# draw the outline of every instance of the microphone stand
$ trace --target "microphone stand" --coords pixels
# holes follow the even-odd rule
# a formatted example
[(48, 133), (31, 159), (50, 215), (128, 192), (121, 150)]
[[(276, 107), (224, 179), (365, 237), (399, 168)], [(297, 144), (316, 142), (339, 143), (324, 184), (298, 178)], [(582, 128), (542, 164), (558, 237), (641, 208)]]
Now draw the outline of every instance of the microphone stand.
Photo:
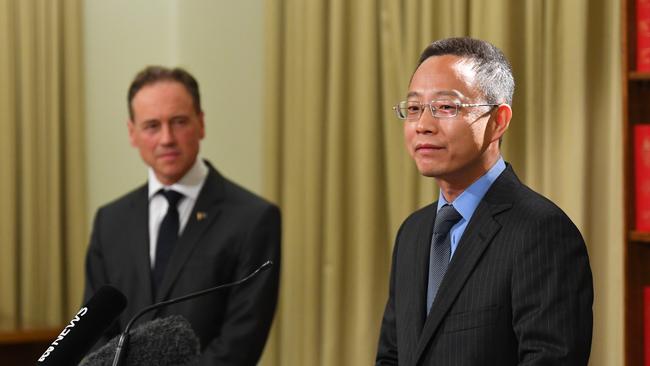
[(236, 281), (196, 292), (177, 298), (157, 303), (144, 308), (131, 319), (120, 336), (117, 346), (112, 366), (119, 366), (123, 363), (127, 350), (129, 338), (129, 331), (134, 322), (143, 315), (148, 312), (155, 309), (201, 296), (220, 289), (227, 288), (239, 285), (247, 281), (251, 278), (255, 276), (261, 271), (271, 267), (274, 263), (271, 261), (267, 261), (259, 267), (253, 272), (241, 279)]

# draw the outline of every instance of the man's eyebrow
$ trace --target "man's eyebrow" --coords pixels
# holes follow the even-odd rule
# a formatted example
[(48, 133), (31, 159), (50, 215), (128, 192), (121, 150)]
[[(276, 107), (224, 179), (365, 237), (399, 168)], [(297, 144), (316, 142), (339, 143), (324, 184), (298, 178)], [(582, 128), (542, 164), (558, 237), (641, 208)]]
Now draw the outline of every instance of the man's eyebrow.
[(159, 119), (155, 118), (148, 118), (150, 119), (146, 119), (138, 121), (134, 121), (134, 122), (143, 123), (141, 124), (148, 123), (159, 123), (160, 121)]

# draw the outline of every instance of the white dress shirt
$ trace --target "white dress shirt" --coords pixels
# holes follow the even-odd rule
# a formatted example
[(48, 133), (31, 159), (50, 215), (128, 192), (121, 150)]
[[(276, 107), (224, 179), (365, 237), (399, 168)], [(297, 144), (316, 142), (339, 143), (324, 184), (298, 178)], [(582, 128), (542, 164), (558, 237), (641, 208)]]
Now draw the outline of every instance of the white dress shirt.
[(160, 224), (167, 212), (168, 207), (168, 203), (164, 196), (157, 193), (162, 189), (170, 189), (178, 192), (184, 194), (177, 206), (179, 214), (179, 237), (180, 237), (188, 221), (201, 189), (208, 175), (208, 168), (201, 158), (197, 157), (196, 161), (190, 170), (177, 182), (169, 186), (163, 185), (157, 178), (152, 168), (149, 168), (148, 179), (149, 215), (150, 261), (152, 269), (155, 262), (156, 246)]

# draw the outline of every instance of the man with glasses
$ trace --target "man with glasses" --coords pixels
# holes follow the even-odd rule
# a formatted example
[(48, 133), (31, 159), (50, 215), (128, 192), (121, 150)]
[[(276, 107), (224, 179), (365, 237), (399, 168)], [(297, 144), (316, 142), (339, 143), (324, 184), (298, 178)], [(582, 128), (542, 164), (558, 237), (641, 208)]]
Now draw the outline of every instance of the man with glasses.
[(591, 347), (593, 289), (591, 272), (585, 245), (580, 232), (561, 209), (520, 182), (510, 165), (504, 162), (500, 152), (500, 142), (511, 121), (514, 81), (510, 65), (500, 50), (485, 41), (468, 38), (450, 38), (434, 42), (424, 50), (411, 80), (406, 98), (393, 108), (403, 121), (406, 148), (421, 174), (435, 179), (440, 189), (438, 201), (411, 214), (403, 223), (397, 234), (393, 256), (388, 300), (383, 318), (376, 361), (376, 365), (568, 365), (587, 365)]
[(178, 313), (187, 319), (200, 340), (201, 365), (255, 365), (261, 355), (271, 324), (277, 300), (279, 282), (280, 238), (280, 214), (277, 207), (223, 177), (211, 164), (199, 157), (200, 142), (205, 135), (204, 114), (201, 107), (198, 82), (184, 69), (152, 66), (141, 71), (132, 82), (128, 92), (129, 119), (127, 126), (131, 144), (138, 149), (142, 159), (149, 167), (147, 183), (99, 209), (96, 215), (86, 261), (86, 301), (104, 284), (114, 285), (128, 297), (128, 306), (104, 338), (108, 338), (123, 331), (130, 318), (149, 305), (241, 279), (270, 259), (274, 266), (246, 283), (188, 301), (168, 306), (143, 316), (141, 322)]

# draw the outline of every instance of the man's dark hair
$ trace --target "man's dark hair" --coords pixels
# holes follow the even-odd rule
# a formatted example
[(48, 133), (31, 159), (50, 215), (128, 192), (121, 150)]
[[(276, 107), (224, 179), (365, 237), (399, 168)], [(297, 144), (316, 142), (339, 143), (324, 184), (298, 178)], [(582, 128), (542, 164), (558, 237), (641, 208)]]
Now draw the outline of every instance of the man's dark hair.
[(193, 104), (196, 112), (200, 113), (202, 112), (200, 99), (199, 86), (195, 78), (188, 72), (181, 68), (175, 68), (171, 69), (163, 66), (148, 66), (137, 74), (129, 87), (127, 100), (128, 104), (129, 116), (133, 121), (133, 113), (132, 102), (134, 97), (143, 87), (163, 81), (168, 81), (177, 82), (183, 85), (191, 96), (193, 100)]
[(449, 38), (435, 41), (423, 50), (418, 62), (418, 67), (427, 59), (432, 56), (453, 55), (466, 59), (474, 64), (473, 69), (477, 72), (476, 77), (476, 83), (478, 88), (482, 91), (486, 98), (486, 103), (506, 103), (512, 106), (512, 98), (514, 90), (514, 80), (512, 72), (512, 67), (502, 52), (497, 47), (486, 41), (465, 37), (458, 38)]

